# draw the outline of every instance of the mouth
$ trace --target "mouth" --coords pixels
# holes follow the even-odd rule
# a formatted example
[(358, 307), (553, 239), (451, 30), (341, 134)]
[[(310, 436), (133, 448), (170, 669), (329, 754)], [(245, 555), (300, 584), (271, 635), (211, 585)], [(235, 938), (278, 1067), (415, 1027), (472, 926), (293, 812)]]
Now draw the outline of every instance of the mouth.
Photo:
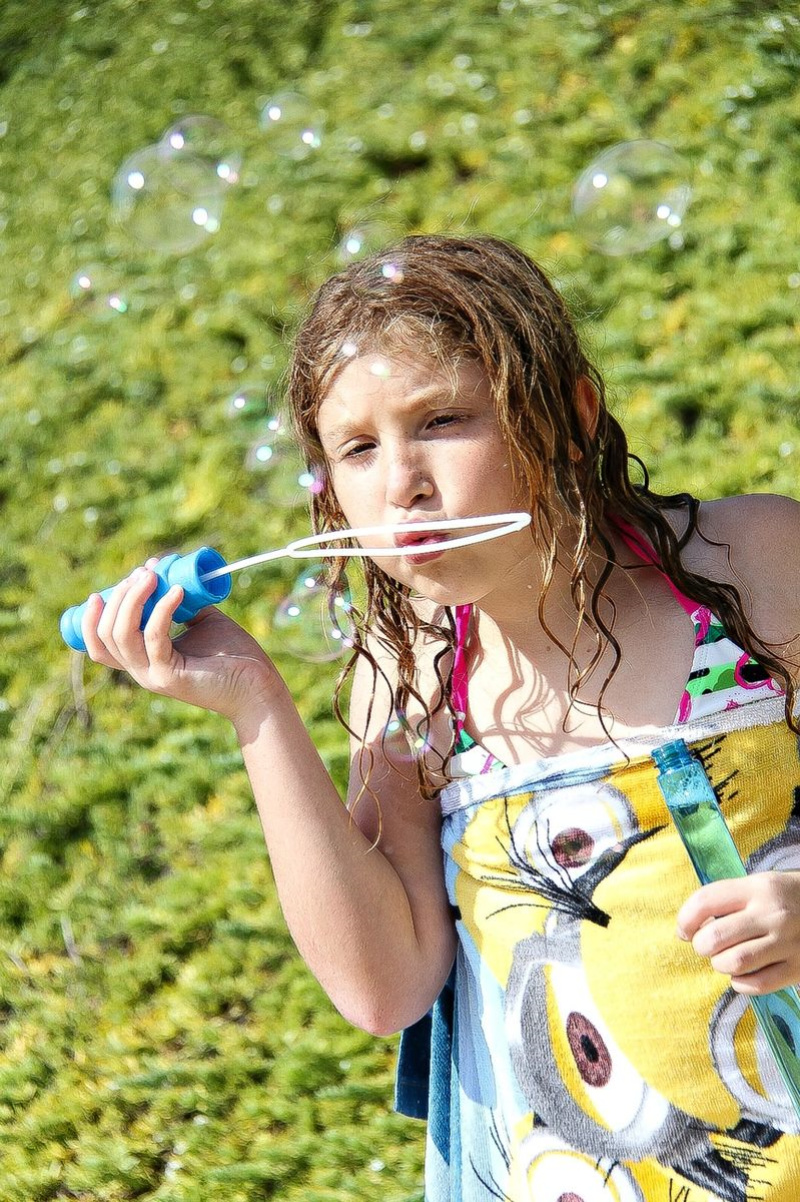
[(447, 540), (450, 532), (444, 531), (427, 531), (425, 532), (412, 532), (396, 535), (394, 540), (397, 547), (420, 546), (427, 544), (437, 544)]
[[(395, 546), (399, 549), (405, 549), (403, 559), (411, 564), (415, 564), (430, 561), (444, 554), (441, 543), (448, 540), (451, 532), (444, 530), (434, 530), (432, 531), (412, 531), (396, 534), (394, 538)], [(440, 549), (427, 551), (425, 549), (429, 545)], [(414, 553), (409, 549), (415, 548)]]

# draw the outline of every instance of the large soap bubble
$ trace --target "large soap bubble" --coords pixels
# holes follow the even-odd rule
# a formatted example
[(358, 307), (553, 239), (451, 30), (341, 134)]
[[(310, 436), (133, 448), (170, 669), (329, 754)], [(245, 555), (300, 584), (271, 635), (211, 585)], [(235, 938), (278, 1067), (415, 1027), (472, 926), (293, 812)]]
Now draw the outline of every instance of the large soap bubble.
[(323, 141), (324, 127), (324, 116), (316, 107), (298, 92), (284, 91), (273, 96), (266, 101), (261, 109), (259, 123), (262, 130), (267, 134), (269, 149), (278, 156), (297, 162), (307, 159), (320, 149)]
[(227, 185), (234, 185), (239, 181), (242, 163), (242, 153), (227, 125), (219, 119), (203, 115), (186, 115), (166, 130), (159, 143), (162, 154), (166, 157), (183, 160), (193, 157), (212, 169), (217, 178)]
[(641, 139), (618, 144), (605, 151), (582, 172), (573, 189), (572, 207), (577, 227), (585, 239), (597, 249), (608, 255), (621, 255), (640, 252), (679, 231), (691, 196), (685, 163), (670, 147), (659, 142)]
[(151, 250), (166, 254), (181, 254), (196, 248), (219, 229), (225, 185), (212, 165), (197, 156), (167, 155), (160, 143), (137, 150), (123, 162), (112, 182), (112, 210), (116, 219), (135, 240)]
[(306, 662), (320, 663), (336, 659), (352, 647), (350, 618), (351, 602), (347, 593), (336, 596), (331, 603), (325, 582), (326, 572), (323, 564), (310, 562), (297, 579), (289, 594), (279, 605), (273, 618), (273, 627), (280, 635), (280, 649)]
[(69, 284), (69, 296), (85, 310), (99, 316), (118, 316), (127, 313), (129, 309), (129, 297), (113, 271), (107, 266), (100, 264), (88, 264), (74, 273)]

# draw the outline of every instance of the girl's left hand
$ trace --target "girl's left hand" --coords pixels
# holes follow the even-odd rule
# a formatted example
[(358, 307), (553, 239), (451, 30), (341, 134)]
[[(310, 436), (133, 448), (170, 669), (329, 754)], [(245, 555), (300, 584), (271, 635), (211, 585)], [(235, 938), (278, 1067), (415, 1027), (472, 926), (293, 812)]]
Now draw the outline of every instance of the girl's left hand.
[(717, 881), (704, 886), (691, 895), (678, 913), (678, 936), (692, 942), (695, 952), (709, 959), (714, 970), (730, 976), (733, 989), (741, 994), (756, 995), (767, 993), (800, 982), (800, 871), (769, 871), (750, 875), (743, 878)]

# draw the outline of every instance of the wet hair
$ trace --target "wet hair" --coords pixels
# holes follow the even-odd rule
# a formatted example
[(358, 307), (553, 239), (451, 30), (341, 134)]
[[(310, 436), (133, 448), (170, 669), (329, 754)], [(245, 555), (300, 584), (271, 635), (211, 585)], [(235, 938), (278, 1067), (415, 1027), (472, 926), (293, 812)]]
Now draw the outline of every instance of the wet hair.
[[(544, 585), (537, 606), (542, 627), (567, 656), (569, 703), (579, 700), (581, 688), (610, 644), (614, 659), (599, 696), (598, 711), (606, 731), (602, 699), (622, 660), (606, 585), (620, 565), (607, 530), (615, 518), (631, 524), (651, 543), (666, 574), (682, 592), (713, 610), (732, 636), (786, 689), (786, 718), (792, 729), (795, 688), (788, 671), (750, 627), (738, 588), (688, 571), (680, 553), (694, 532), (709, 542), (697, 526), (698, 501), (689, 492), (663, 496), (651, 490), (645, 464), (629, 451), (624, 431), (607, 408), (603, 377), (586, 355), (565, 302), (544, 273), (520, 248), (492, 236), (410, 236), (332, 277), (322, 286), (296, 338), (287, 394), (294, 424), (308, 466), (324, 481), (326, 464), (316, 425), (319, 406), (352, 355), (376, 352), (426, 354), (451, 373), (464, 361), (476, 362), (485, 374), (518, 481), (527, 492), (532, 534), (542, 559)], [(454, 620), (449, 610), (436, 627), (422, 621), (407, 589), (368, 558), (363, 563), (367, 591), (363, 611), (354, 611), (354, 653), (343, 672), (336, 695), (336, 712), (346, 727), (339, 703), (343, 685), (360, 655), (368, 659), (376, 676), (381, 671), (367, 644), (367, 634), (397, 660), (394, 707), (401, 719), (411, 697), (421, 704), (425, 717), (414, 734), (424, 745), (433, 715), (450, 706)], [(573, 646), (563, 646), (547, 624), (546, 603), (557, 560), (563, 562), (564, 544), (558, 539), (566, 521), (573, 531), (570, 577), (576, 624)], [(414, 646), (422, 633), (434, 634), (443, 644), (434, 659), (439, 690), (431, 705), (416, 691)], [(312, 496), (312, 522), (316, 531), (343, 529), (347, 524), (330, 486)], [(416, 757), (422, 795), (432, 796), (452, 754), (453, 744), (435, 771), (426, 755)], [(580, 378), (588, 379), (597, 399), (597, 426), (587, 430), (575, 399)], [(592, 633), (595, 646), (587, 661), (579, 664), (574, 651), (581, 630)], [(586, 579), (591, 549), (601, 550), (606, 562), (595, 584)], [(330, 569), (332, 596), (343, 591), (346, 560), (340, 559)], [(664, 512), (685, 510), (686, 527), (679, 539)]]

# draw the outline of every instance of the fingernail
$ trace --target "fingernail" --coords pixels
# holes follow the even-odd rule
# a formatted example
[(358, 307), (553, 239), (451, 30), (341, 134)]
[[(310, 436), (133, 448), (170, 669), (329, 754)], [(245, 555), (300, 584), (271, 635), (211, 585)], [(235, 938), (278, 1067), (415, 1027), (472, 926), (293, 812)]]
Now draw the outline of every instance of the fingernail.
[(676, 932), (675, 930), (676, 937), (685, 942), (689, 942), (689, 936), (684, 932), (682, 928), (676, 926)]

